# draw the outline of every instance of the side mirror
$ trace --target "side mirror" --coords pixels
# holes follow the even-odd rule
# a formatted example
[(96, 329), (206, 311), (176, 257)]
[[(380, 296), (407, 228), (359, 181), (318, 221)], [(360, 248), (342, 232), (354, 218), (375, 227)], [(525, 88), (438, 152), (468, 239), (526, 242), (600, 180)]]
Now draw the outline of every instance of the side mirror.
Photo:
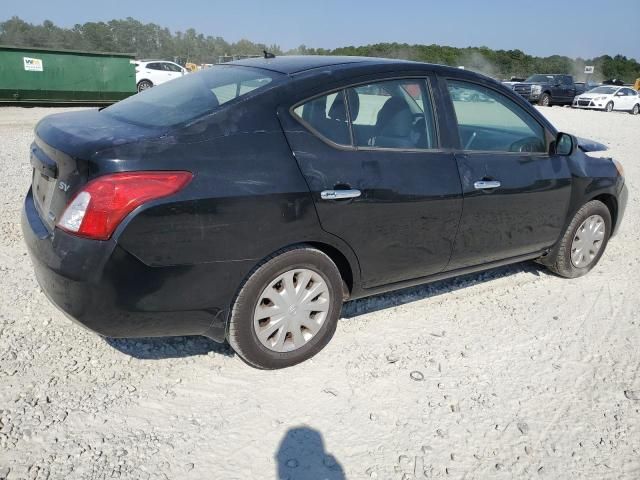
[(560, 132), (557, 136), (554, 147), (555, 153), (556, 155), (567, 156), (571, 155), (575, 150), (577, 146), (577, 139), (572, 135), (566, 133)]

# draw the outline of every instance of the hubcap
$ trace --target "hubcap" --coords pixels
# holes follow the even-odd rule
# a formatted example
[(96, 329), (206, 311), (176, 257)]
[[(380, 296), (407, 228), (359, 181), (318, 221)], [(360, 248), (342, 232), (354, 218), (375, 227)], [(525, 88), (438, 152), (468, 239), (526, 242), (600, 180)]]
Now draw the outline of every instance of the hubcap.
[(275, 352), (289, 352), (300, 348), (306, 344), (319, 332), (327, 317), (330, 304), (330, 297), (328, 285), (319, 274), (309, 269), (294, 269), (281, 274), (266, 287), (261, 294), (256, 305), (253, 320), (255, 333), (262, 345)]
[(576, 231), (572, 244), (571, 251), (571, 256), (572, 264), (577, 268), (583, 268), (591, 264), (597, 255), (602, 246), (605, 235), (606, 226), (603, 218), (599, 215), (592, 215), (585, 220)]

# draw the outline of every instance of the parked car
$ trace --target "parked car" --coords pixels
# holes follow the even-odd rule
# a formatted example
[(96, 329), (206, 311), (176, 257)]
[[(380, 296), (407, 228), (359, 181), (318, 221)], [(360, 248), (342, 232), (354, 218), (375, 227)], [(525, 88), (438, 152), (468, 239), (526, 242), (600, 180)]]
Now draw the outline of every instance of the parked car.
[(182, 76), (188, 72), (187, 69), (173, 62), (160, 60), (141, 60), (135, 62), (136, 81), (138, 93), (152, 87)]
[(513, 85), (513, 90), (529, 101), (542, 106), (561, 105), (570, 105), (576, 95), (576, 87), (572, 76), (563, 74), (536, 74), (527, 78), (525, 82)]
[[(544, 116), (514, 92), (486, 77), (460, 69), (403, 61), (368, 58), (311, 56), (245, 60), (204, 70), (131, 97), (105, 109), (60, 113), (45, 118), (37, 125), (31, 151), (33, 182), (24, 202), (22, 229), (39, 283), (49, 299), (74, 320), (107, 337), (204, 335), (218, 341), (228, 340), (239, 356), (255, 367), (271, 369), (291, 366), (318, 353), (332, 337), (344, 301), (533, 258), (562, 277), (579, 277), (594, 268), (622, 220), (628, 196), (621, 165), (610, 159), (587, 156), (588, 144), (555, 129)], [(454, 91), (465, 101), (451, 99)]]
[(574, 108), (602, 110), (608, 112), (615, 111), (627, 111), (636, 116), (640, 111), (640, 93), (630, 87), (608, 86), (603, 85), (576, 97), (572, 105)]
[(590, 82), (575, 82), (576, 92), (576, 96), (580, 95), (588, 91), (598, 87), (601, 84)]

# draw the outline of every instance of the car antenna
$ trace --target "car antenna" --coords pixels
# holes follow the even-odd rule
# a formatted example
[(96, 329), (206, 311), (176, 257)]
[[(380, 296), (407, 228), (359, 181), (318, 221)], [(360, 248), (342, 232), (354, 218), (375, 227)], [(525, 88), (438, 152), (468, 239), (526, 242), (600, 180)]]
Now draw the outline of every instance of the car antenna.
[(267, 51), (268, 50), (263, 50), (264, 58), (267, 59), (271, 59), (276, 58), (276, 55), (272, 53)]

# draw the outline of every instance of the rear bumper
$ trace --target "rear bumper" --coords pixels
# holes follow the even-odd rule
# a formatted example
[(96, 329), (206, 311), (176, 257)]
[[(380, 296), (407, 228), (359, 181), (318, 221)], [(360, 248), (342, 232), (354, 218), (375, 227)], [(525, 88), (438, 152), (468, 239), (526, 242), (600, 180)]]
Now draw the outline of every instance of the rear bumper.
[(187, 266), (149, 267), (123, 249), (114, 240), (98, 241), (80, 238), (56, 229), (52, 233), (47, 230), (38, 214), (30, 190), (25, 200), (22, 215), (22, 231), (34, 268), (37, 280), (47, 297), (70, 318), (100, 335), (111, 337), (144, 337), (186, 335), (205, 335), (217, 341), (223, 341), (225, 337), (227, 316), (233, 296), (245, 269), (251, 268), (239, 262), (220, 262), (211, 264)]

